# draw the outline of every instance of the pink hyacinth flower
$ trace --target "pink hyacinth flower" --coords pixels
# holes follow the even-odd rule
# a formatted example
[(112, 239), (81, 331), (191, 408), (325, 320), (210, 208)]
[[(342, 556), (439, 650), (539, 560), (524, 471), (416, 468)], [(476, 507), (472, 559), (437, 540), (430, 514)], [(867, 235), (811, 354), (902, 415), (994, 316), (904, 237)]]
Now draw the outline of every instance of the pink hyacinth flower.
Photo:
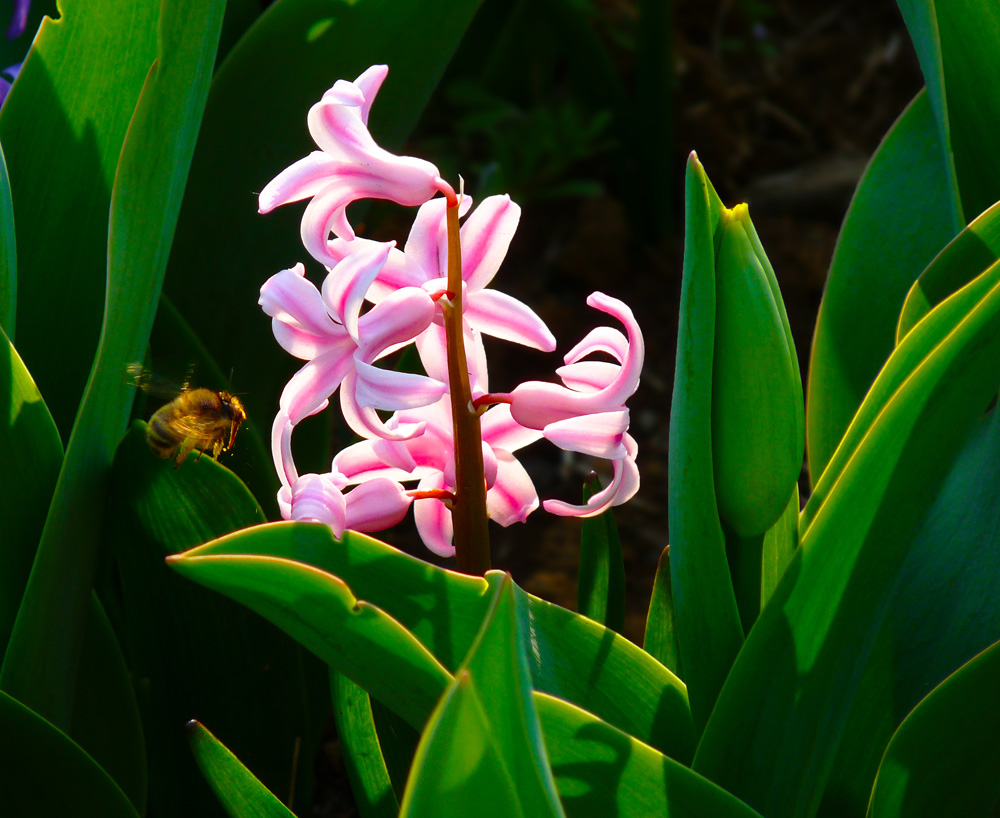
[[(638, 489), (639, 479), (635, 463), (637, 448), (635, 442), (627, 433), (630, 418), (624, 402), (636, 391), (644, 357), (644, 344), (641, 332), (632, 312), (622, 301), (596, 292), (587, 299), (587, 304), (616, 318), (626, 327), (627, 335), (609, 326), (593, 330), (565, 356), (565, 366), (556, 371), (563, 384), (530, 381), (517, 386), (509, 395), (512, 418), (527, 428), (541, 430), (544, 437), (563, 449), (582, 453), (612, 461), (614, 473), (611, 483), (582, 507), (550, 499), (542, 504), (545, 510), (563, 516), (593, 516), (632, 497)], [(598, 351), (613, 356), (619, 363), (583, 360)]]
[[(488, 288), (504, 259), (520, 218), (520, 207), (505, 195), (487, 197), (467, 218), (460, 229), (464, 308), (463, 314), (468, 325), (478, 332), (544, 351), (554, 351), (556, 344), (555, 338), (538, 315), (522, 302), (500, 291)], [(385, 265), (368, 290), (368, 298), (376, 303), (405, 287), (422, 287), (430, 293), (447, 289), (447, 259), (446, 200), (434, 199), (420, 206), (403, 251), (392, 249)], [(358, 251), (370, 241), (334, 239), (327, 244), (330, 258), (341, 260)], [(460, 214), (464, 216), (471, 206), (471, 198), (465, 195), (460, 202)]]
[[(383, 439), (365, 440), (348, 447), (336, 455), (332, 469), (343, 476), (348, 484), (361, 484), (381, 478), (401, 482), (417, 482), (416, 490), (424, 492), (435, 490), (453, 491), (455, 487), (453, 430), (449, 398), (445, 396), (435, 404), (397, 412), (386, 423), (391, 428), (421, 424), (424, 428), (421, 435), (398, 441)], [(515, 422), (507, 405), (501, 404), (487, 410), (481, 418), (488, 513), (491, 519), (503, 526), (524, 521), (538, 506), (538, 498), (530, 477), (512, 453), (541, 437), (540, 431), (528, 429)], [(414, 499), (414, 515), (419, 533), (428, 549), (441, 556), (453, 556), (451, 512), (441, 500), (434, 498)], [(469, 336), (471, 381), (482, 386), (473, 390), (481, 394), (486, 385), (485, 359), (479, 334)], [(442, 360), (434, 358), (429, 373), (443, 366)]]
[(376, 95), (388, 72), (387, 65), (377, 65), (369, 68), (353, 82), (338, 80), (308, 112), (308, 128), (319, 149), (291, 165), (266, 185), (259, 195), (259, 213), (264, 214), (283, 204), (310, 198), (301, 223), (301, 237), (306, 250), (319, 262), (331, 266), (337, 261), (328, 254), (327, 243), (330, 232), (349, 240), (356, 236), (347, 218), (346, 209), (351, 202), (366, 198), (387, 199), (406, 206), (417, 206), (427, 201), (440, 191), (454, 195), (450, 186), (441, 179), (438, 169), (431, 163), (418, 158), (395, 155), (377, 145), (367, 127), (369, 111)]
[(331, 394), (341, 387), (341, 403), (352, 426), (359, 434), (399, 436), (419, 433), (419, 428), (408, 428), (389, 433), (378, 418), (375, 407), (392, 411), (435, 402), (446, 390), (445, 383), (422, 376), (380, 369), (373, 362), (391, 350), (412, 341), (432, 323), (437, 308), (433, 299), (419, 287), (399, 290), (363, 316), (359, 314), (365, 290), (381, 269), (391, 245), (372, 244), (349, 258), (331, 272), (321, 292), (305, 276), (302, 264), (274, 275), (261, 288), (260, 304), (271, 319), (277, 342), (291, 354), (308, 361), (287, 383), (280, 400), (280, 409), (293, 425), (327, 407)]

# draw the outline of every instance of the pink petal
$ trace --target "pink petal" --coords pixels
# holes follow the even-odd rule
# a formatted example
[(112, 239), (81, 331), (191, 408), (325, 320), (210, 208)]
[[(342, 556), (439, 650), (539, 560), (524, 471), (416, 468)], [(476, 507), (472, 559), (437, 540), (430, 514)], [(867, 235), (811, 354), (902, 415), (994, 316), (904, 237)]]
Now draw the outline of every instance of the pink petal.
[(360, 318), (358, 332), (362, 341), (358, 353), (359, 358), (370, 363), (393, 345), (409, 343), (430, 326), (437, 311), (437, 304), (420, 288), (405, 288), (389, 295)]
[(374, 437), (397, 441), (406, 440), (422, 433), (425, 427), (424, 423), (408, 424), (398, 424), (395, 429), (388, 428), (378, 416), (373, 408), (361, 405), (357, 399), (357, 373), (352, 369), (345, 378), (340, 394), (341, 411), (348, 426), (360, 436), (369, 438)]
[(604, 352), (610, 354), (620, 363), (627, 357), (629, 349), (629, 342), (627, 337), (617, 329), (610, 327), (602, 326), (592, 330), (575, 346), (564, 356), (564, 362), (569, 365), (577, 362), (587, 355), (597, 352)]
[(293, 425), (297, 425), (301, 420), (320, 411), (326, 407), (329, 398), (337, 389), (346, 376), (353, 370), (354, 359), (350, 352), (339, 349), (319, 356), (308, 362), (289, 380), (283, 391), (279, 402), (282, 412), (286, 414)]
[(495, 275), (506, 254), (520, 218), (520, 208), (507, 195), (486, 197), (461, 228), (463, 277), (473, 293), (487, 286)]
[(495, 450), (498, 467), (496, 479), (487, 494), (487, 505), (491, 519), (505, 527), (515, 522), (524, 522), (529, 514), (537, 508), (539, 503), (536, 491), (528, 474), (512, 454), (502, 450)]
[(613, 412), (597, 413), (557, 421), (546, 426), (543, 432), (545, 438), (560, 448), (606, 459), (618, 459), (626, 456), (623, 438), (629, 423), (628, 409)]
[(425, 280), (439, 278), (447, 275), (447, 261), (446, 200), (442, 198), (429, 200), (421, 206), (417, 212), (404, 247), (404, 252), (410, 261), (425, 272)]
[(270, 277), (260, 289), (259, 303), (265, 313), (277, 321), (288, 324), (320, 337), (342, 337), (343, 329), (328, 314), (319, 291), (314, 284), (304, 277), (304, 265), (300, 263), (291, 268), (280, 272)]
[(373, 65), (367, 69), (354, 81), (354, 85), (361, 90), (364, 100), (360, 110), (362, 121), (367, 125), (371, 105), (388, 73), (388, 65)]
[[(453, 532), (451, 513), (441, 501), (434, 499), (418, 499), (413, 502), (414, 512), (414, 519), (421, 538), (428, 549), (439, 556), (448, 557), (453, 556), (455, 552), (452, 542)], [(419, 482), (418, 490), (425, 490), (446, 488), (440, 475), (435, 475)]]
[(396, 482), (414, 478), (413, 473), (417, 465), (404, 442), (388, 441), (381, 439), (359, 441), (338, 452), (333, 461), (333, 470), (342, 474), (349, 484), (385, 477)]
[(468, 293), (465, 316), (470, 325), (481, 333), (544, 351), (553, 351), (556, 347), (556, 340), (545, 324), (527, 305), (507, 294), (497, 290), (487, 289)]
[(381, 369), (356, 359), (355, 364), (357, 375), (356, 400), (360, 406), (391, 410), (409, 409), (434, 403), (448, 390), (444, 383), (417, 374)]
[(635, 440), (626, 434), (623, 439), (628, 456), (614, 461), (614, 476), (609, 486), (591, 497), (586, 505), (574, 505), (557, 500), (545, 500), (542, 507), (548, 512), (558, 516), (594, 517), (612, 506), (622, 504), (633, 497), (639, 486), (639, 474), (634, 462), (637, 452)]
[(515, 451), (542, 438), (541, 431), (527, 428), (517, 423), (511, 415), (510, 406), (506, 404), (498, 404), (488, 409), (481, 417), (481, 426), (483, 439), (493, 448), (505, 450), (509, 452)]
[(556, 373), (566, 386), (576, 391), (583, 392), (595, 392), (607, 387), (617, 377), (621, 365), (603, 361), (583, 361), (556, 368)]
[(358, 343), (358, 324), (361, 310), (368, 288), (381, 271), (395, 242), (383, 243), (372, 242), (340, 262), (332, 269), (323, 282), (322, 293), (323, 301), (330, 314), (338, 318), (353, 339)]
[(411, 503), (412, 499), (397, 482), (379, 477), (363, 483), (352, 489), (346, 496), (346, 528), (357, 531), (367, 532), (380, 531), (397, 524), (404, 518)]
[(323, 151), (313, 151), (284, 170), (266, 185), (258, 197), (258, 213), (267, 214), (279, 206), (316, 195), (330, 183), (331, 178), (340, 172), (343, 163)]
[[(272, 456), (279, 479), (284, 487), (291, 487), (299, 477), (292, 457), (291, 446), (291, 436), (294, 427), (284, 413), (280, 412), (275, 417), (272, 425), (271, 442)], [(286, 499), (290, 504), (291, 498), (290, 493)], [(287, 515), (283, 515), (285, 519), (291, 519)]]
[(306, 474), (299, 477), (291, 489), (291, 520), (325, 523), (333, 529), (335, 537), (339, 539), (344, 531), (346, 519), (346, 502), (344, 496), (329, 475)]

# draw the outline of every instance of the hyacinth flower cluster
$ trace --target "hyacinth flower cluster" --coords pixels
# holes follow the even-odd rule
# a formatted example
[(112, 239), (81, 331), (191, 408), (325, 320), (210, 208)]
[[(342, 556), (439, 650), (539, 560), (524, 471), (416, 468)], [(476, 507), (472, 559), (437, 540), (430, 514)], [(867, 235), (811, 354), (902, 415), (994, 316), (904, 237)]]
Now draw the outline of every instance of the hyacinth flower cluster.
[[(281, 172), (259, 193), (259, 212), (308, 198), (301, 224), (301, 240), (308, 254), (327, 270), (321, 288), (310, 282), (301, 263), (272, 276), (261, 288), (260, 302), (280, 346), (305, 363), (284, 388), (272, 429), (272, 453), (281, 484), (278, 501), (284, 519), (327, 523), (339, 537), (345, 529), (376, 532), (400, 522), (412, 504), (418, 531), (430, 551), (443, 556), (456, 555), (459, 570), (480, 573), (489, 568), (487, 518), (505, 526), (525, 520), (540, 504), (533, 483), (514, 453), (543, 437), (562, 449), (611, 461), (611, 482), (582, 506), (546, 499), (541, 507), (556, 515), (593, 516), (632, 497), (639, 484), (626, 400), (637, 388), (644, 355), (642, 334), (628, 306), (602, 293), (592, 293), (587, 304), (622, 324), (594, 329), (566, 355), (556, 383), (527, 381), (507, 393), (490, 393), (483, 334), (544, 351), (555, 351), (556, 341), (542, 320), (527, 305), (491, 287), (520, 219), (520, 208), (506, 196), (491, 196), (477, 205), (446, 182), (430, 161), (390, 153), (376, 144), (367, 127), (370, 108), (389, 69), (373, 65), (353, 82), (339, 80), (308, 113), (308, 127), (318, 149)], [(337, 391), (344, 420), (362, 440), (337, 453), (327, 474), (299, 474), (292, 457), (292, 432), (303, 419), (324, 410)], [(348, 204), (363, 199), (382, 199), (418, 209), (403, 248), (357, 236), (346, 215)], [(395, 371), (377, 362), (411, 343), (416, 347), (425, 375)]]

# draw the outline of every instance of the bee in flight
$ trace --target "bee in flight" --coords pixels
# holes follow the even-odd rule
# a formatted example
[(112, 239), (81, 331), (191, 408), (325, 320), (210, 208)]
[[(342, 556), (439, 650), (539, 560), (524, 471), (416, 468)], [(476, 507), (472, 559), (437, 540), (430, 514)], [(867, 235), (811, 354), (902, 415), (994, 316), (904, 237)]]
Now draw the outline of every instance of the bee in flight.
[[(178, 467), (193, 450), (198, 450), (198, 458), (207, 451), (213, 459), (232, 448), (241, 424), (246, 420), (246, 412), (240, 399), (226, 391), (219, 392), (206, 388), (191, 388), (185, 383), (180, 393), (152, 415), (147, 426), (147, 440), (152, 450), (161, 458), (174, 459)], [(129, 366), (129, 373), (139, 387), (151, 392), (149, 373), (137, 364)]]

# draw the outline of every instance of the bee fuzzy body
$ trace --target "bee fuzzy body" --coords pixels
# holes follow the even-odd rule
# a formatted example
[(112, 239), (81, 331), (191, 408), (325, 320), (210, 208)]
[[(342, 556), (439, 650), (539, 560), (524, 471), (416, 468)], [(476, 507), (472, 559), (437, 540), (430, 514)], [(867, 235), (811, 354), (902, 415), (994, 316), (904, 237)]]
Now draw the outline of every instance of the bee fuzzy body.
[(165, 459), (173, 458), (178, 466), (194, 450), (198, 450), (200, 456), (206, 452), (214, 458), (233, 447), (239, 426), (246, 420), (246, 413), (240, 399), (225, 391), (218, 392), (205, 388), (197, 388), (182, 392), (173, 400), (156, 411), (150, 419), (147, 428), (147, 439), (150, 446), (157, 455)]

